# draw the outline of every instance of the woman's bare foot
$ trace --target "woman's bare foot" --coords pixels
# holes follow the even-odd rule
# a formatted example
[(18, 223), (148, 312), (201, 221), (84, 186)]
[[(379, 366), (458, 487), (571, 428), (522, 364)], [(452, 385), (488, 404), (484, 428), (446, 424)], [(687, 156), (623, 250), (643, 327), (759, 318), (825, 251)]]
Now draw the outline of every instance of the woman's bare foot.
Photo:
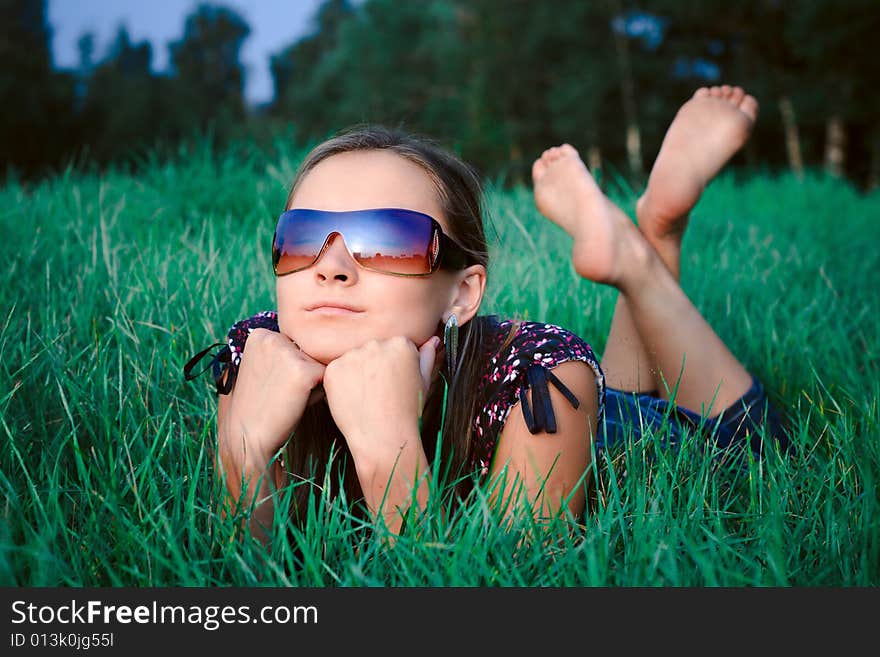
[(630, 219), (602, 193), (574, 147), (568, 144), (547, 149), (532, 165), (535, 204), (540, 213), (561, 227), (573, 238), (572, 259), (575, 270), (582, 276), (595, 282), (610, 284), (619, 287), (632, 266), (644, 262), (654, 254), (651, 246)]
[(758, 102), (739, 87), (726, 86), (701, 88), (681, 107), (668, 130), (650, 175), (646, 190), (637, 203), (636, 210), (640, 229), (663, 257), (665, 251), (679, 248), (691, 209), (695, 206), (705, 188), (726, 163), (747, 141), (758, 114)]

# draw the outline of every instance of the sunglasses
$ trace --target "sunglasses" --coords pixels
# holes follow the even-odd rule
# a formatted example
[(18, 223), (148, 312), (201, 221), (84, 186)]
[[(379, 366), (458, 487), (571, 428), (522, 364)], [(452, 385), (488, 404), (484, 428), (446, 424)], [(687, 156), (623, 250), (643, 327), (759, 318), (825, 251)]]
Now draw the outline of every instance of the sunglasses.
[(316, 263), (328, 246), (332, 235), (340, 234), (350, 254), (358, 264), (369, 270), (400, 276), (428, 276), (439, 268), (462, 269), (467, 266), (468, 257), (465, 251), (442, 231), (440, 224), (431, 216), (412, 210), (392, 208), (378, 208), (339, 212), (308, 209), (293, 209), (282, 213), (279, 217), (273, 239), (272, 257), (275, 276), (281, 276), (307, 269)]

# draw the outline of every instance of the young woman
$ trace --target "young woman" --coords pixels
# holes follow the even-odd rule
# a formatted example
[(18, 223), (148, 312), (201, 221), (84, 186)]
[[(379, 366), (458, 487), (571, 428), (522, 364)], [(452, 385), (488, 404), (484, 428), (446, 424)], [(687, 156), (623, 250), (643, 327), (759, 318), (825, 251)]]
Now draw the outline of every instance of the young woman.
[[(602, 194), (572, 145), (550, 148), (532, 165), (536, 209), (573, 236), (572, 264), (580, 275), (620, 291), (601, 367), (587, 342), (561, 327), (478, 315), (487, 280), (488, 252), (483, 229), (480, 184), (472, 169), (432, 142), (378, 127), (349, 131), (316, 147), (300, 166), (272, 242), (278, 308), (237, 322), (211, 363), (219, 395), (217, 459), (231, 502), (255, 503), (251, 525), (262, 532), (272, 531), (273, 493), (295, 479), (340, 482), (349, 501), (361, 500), (396, 532), (411, 504), (425, 506), (435, 450), (463, 496), (476, 481), (491, 479), (507, 467), (499, 494), (517, 493), (517, 500), (543, 515), (567, 505), (576, 515), (585, 511), (585, 480), (594, 447), (605, 448), (630, 430), (657, 429), (669, 413), (676, 419), (667, 429), (673, 442), (683, 429), (699, 430), (721, 445), (748, 443), (759, 453), (762, 435), (787, 442), (762, 386), (731, 353), (679, 287), (680, 244), (689, 213), (707, 184), (746, 141), (757, 115), (757, 102), (738, 87), (702, 88), (677, 112), (637, 207), (638, 227)], [(303, 512), (309, 487), (297, 486), (294, 513)], [(192, 368), (214, 345), (194, 356), (183, 371), (190, 380)]]

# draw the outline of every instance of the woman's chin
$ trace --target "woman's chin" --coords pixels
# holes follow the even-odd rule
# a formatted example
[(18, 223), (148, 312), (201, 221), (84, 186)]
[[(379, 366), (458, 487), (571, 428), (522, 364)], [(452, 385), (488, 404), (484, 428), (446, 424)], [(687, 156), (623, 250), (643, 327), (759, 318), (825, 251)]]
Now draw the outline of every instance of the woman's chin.
[(331, 348), (324, 346), (313, 346), (300, 344), (300, 347), (305, 354), (321, 364), (326, 365), (338, 358), (350, 349), (340, 349), (339, 344), (335, 347)]
[(303, 352), (315, 360), (325, 365), (340, 357), (345, 353), (364, 344), (368, 340), (361, 337), (327, 334), (318, 337), (313, 336), (296, 340)]
[[(364, 326), (358, 331), (345, 330), (335, 327), (324, 327), (300, 326), (298, 331), (285, 332), (285, 326), (281, 325), (281, 331), (297, 343), (301, 350), (311, 358), (325, 365), (335, 360), (347, 352), (364, 345), (372, 339), (383, 340), (402, 332), (402, 327), (392, 331), (386, 327), (377, 328)], [(425, 340), (431, 337), (428, 335)]]
[(336, 330), (332, 327), (313, 327), (305, 322), (299, 323), (299, 330), (295, 330), (285, 322), (279, 322), (280, 331), (296, 342), (300, 349), (308, 356), (325, 365), (336, 359), (347, 351), (360, 345), (365, 341), (361, 336), (353, 335), (347, 331)]

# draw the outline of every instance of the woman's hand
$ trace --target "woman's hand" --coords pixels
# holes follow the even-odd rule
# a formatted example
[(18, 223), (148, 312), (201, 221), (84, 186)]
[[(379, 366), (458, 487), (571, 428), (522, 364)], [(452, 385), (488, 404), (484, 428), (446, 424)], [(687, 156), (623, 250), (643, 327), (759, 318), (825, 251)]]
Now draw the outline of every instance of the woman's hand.
[(306, 406), (323, 398), (323, 391), (320, 386), (326, 367), (307, 355), (286, 335), (258, 327), (250, 333), (242, 355), (229, 409), (226, 453), (240, 467), (232, 469), (244, 471), (265, 466), (289, 437), (301, 418)]
[(407, 338), (398, 336), (383, 340), (373, 340), (347, 352), (327, 365), (324, 377), (324, 388), (329, 408), (336, 424), (345, 437), (356, 460), (362, 457), (381, 460), (396, 457), (404, 439), (418, 435), (418, 421), (433, 377), (436, 371), (435, 362), (440, 338), (432, 337), (419, 348)]
[(419, 419), (432, 380), (438, 368), (437, 349), (441, 341), (434, 336), (418, 348), (408, 339), (400, 336), (380, 341), (373, 340), (344, 354), (327, 365), (324, 375), (324, 388), (331, 413), (350, 449), (367, 506), (373, 514), (381, 510), (388, 527), (397, 532), (403, 519), (399, 511), (406, 508), (413, 500), (413, 490), (415, 486), (415, 499), (420, 508), (426, 504), (428, 491), (427, 476), (429, 468), (419, 432)]

